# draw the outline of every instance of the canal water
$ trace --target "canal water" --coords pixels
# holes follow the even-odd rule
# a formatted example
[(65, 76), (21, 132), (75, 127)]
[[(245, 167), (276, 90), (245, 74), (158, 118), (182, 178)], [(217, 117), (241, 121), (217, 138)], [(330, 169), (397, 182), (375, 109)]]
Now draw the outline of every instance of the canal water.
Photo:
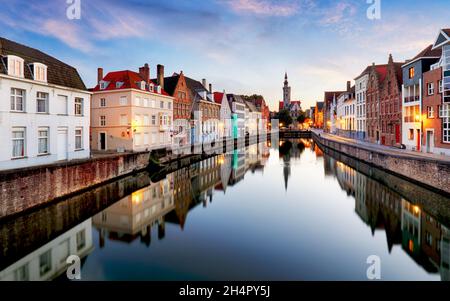
[(367, 271), (374, 263), (367, 258), (379, 259), (379, 272), (382, 280), (450, 280), (450, 199), (329, 150), (323, 150), (309, 138), (255, 144), (228, 154), (214, 157), (167, 175), (156, 176), (143, 173), (125, 178), (0, 224), (0, 280), (66, 280), (67, 256), (76, 255), (81, 258), (81, 280), (368, 280)]

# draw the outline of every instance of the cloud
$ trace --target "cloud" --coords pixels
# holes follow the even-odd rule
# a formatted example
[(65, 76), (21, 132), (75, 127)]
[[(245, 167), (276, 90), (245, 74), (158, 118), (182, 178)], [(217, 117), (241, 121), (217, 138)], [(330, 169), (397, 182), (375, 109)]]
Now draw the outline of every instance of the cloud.
[(84, 38), (79, 29), (72, 23), (67, 22), (63, 21), (53, 20), (46, 20), (38, 27), (34, 31), (41, 34), (53, 37), (58, 39), (67, 45), (72, 48), (77, 49), (83, 52), (89, 52), (95, 50), (92, 44)]
[(282, 17), (295, 15), (298, 11), (299, 7), (298, 3), (293, 2), (289, 1), (279, 2), (272, 3), (271, 1), (267, 0), (229, 0), (225, 2), (230, 6), (232, 10), (238, 13), (249, 13), (258, 15), (269, 16), (277, 16)]

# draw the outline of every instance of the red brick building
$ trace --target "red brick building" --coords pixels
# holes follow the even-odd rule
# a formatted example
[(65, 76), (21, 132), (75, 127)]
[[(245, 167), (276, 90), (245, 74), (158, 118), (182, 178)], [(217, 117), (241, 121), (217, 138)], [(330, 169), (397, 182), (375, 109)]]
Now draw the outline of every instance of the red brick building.
[(174, 143), (178, 145), (184, 145), (189, 143), (189, 135), (190, 123), (192, 108), (192, 99), (191, 94), (186, 82), (185, 77), (181, 70), (180, 74), (175, 73), (169, 77), (164, 77), (164, 65), (157, 65), (157, 78), (152, 80), (155, 82), (165, 91), (171, 96), (174, 97), (173, 108), (173, 119), (174, 123), (173, 132)]
[(442, 49), (440, 61), (431, 67), (430, 71), (423, 73), (423, 90), (422, 121), (423, 125), (422, 138), (422, 151), (432, 153), (450, 155), (450, 102), (443, 100), (445, 93), (450, 94), (450, 87), (443, 78), (446, 73), (450, 78), (450, 71), (443, 70), (450, 67), (445, 62), (450, 60), (450, 29), (441, 30), (437, 39), (433, 46), (433, 49)]
[(368, 140), (373, 143), (379, 143), (383, 145), (394, 146), (400, 146), (402, 134), (402, 105), (401, 92), (403, 79), (402, 78), (402, 70), (401, 66), (405, 63), (398, 63), (393, 61), (391, 54), (387, 65), (373, 65), (370, 72), (367, 90), (367, 118)]

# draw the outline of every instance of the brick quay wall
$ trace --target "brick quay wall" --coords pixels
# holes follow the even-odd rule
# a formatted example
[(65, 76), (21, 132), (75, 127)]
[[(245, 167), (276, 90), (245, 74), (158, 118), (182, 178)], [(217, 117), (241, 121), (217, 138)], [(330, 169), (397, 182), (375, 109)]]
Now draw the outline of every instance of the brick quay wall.
[(149, 152), (143, 152), (141, 153), (129, 153), (110, 155), (106, 155), (96, 158), (66, 162), (22, 169), (3, 171), (0, 172), (0, 219), (9, 216), (14, 215), (33, 208), (44, 205), (51, 201), (63, 198), (117, 178), (125, 176), (143, 170), (148, 166), (149, 160)]
[(361, 145), (357, 145), (341, 141), (331, 140), (312, 132), (312, 137), (316, 143), (327, 148), (332, 149), (338, 152), (355, 159), (360, 160), (372, 166), (380, 168), (393, 174), (407, 179), (417, 184), (421, 185), (449, 196), (450, 194), (450, 162), (442, 161), (429, 158), (424, 158), (414, 157), (410, 155), (393, 154), (384, 152), (380, 150), (373, 150)]

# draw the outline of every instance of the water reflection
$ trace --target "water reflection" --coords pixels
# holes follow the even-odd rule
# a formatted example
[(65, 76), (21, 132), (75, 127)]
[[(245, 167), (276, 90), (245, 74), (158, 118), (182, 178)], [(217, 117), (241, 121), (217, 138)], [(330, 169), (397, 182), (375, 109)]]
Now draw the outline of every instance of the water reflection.
[[(448, 225), (450, 214), (448, 199), (435, 193), (372, 168), (329, 150), (323, 150), (310, 139), (296, 139), (276, 143), (266, 142), (255, 144), (228, 154), (210, 158), (174, 172), (156, 183), (151, 182), (147, 173), (121, 180), (25, 216), (0, 224), (1, 243), (0, 280), (45, 280), (65, 277), (65, 259), (70, 254), (76, 254), (83, 259), (83, 272), (87, 260), (92, 257), (91, 270), (95, 267), (106, 271), (105, 267), (99, 267), (98, 257), (106, 250), (116, 250), (114, 261), (118, 267), (126, 265), (130, 257), (138, 257), (145, 261), (145, 256), (139, 257), (138, 245), (148, 249), (160, 250), (162, 244), (153, 243), (170, 240), (170, 245), (161, 251), (169, 254), (187, 247), (184, 237), (196, 242), (201, 239), (201, 232), (184, 232), (191, 214), (194, 223), (200, 216), (215, 216), (202, 226), (221, 231), (215, 223), (233, 224), (235, 214), (222, 216), (209, 206), (216, 197), (222, 199), (233, 195), (243, 184), (246, 189), (246, 174), (263, 180), (266, 176), (283, 182), (284, 191), (288, 192), (303, 184), (305, 190), (314, 184), (289, 181), (300, 168), (311, 168), (316, 173), (323, 172), (324, 178), (337, 182), (341, 190), (353, 201), (356, 215), (371, 230), (366, 234), (375, 237), (376, 232), (383, 231), (386, 235), (386, 247), (390, 255), (397, 245), (403, 250), (403, 257), (408, 256), (427, 273), (439, 275), (442, 280), (450, 280), (450, 235)], [(320, 278), (340, 280), (335, 277), (318, 276), (312, 273), (304, 276), (301, 271), (289, 272), (289, 279)], [(172, 266), (170, 274), (161, 272), (159, 278), (178, 279), (177, 266)], [(211, 260), (226, 261), (231, 254), (224, 253), (210, 254)], [(132, 270), (138, 279), (148, 279), (148, 272), (143, 267), (141, 271)], [(272, 198), (256, 200), (262, 205), (252, 210), (260, 212), (265, 204), (275, 202)], [(239, 254), (239, 233), (230, 232), (230, 236), (237, 238), (236, 245), (229, 246)], [(270, 159), (278, 160), (282, 165), (282, 174), (273, 174), (277, 169)], [(242, 273), (239, 266), (227, 266), (235, 275)], [(89, 279), (106, 279), (108, 275), (91, 274)], [(302, 158), (312, 156), (314, 161), (310, 167)], [(123, 280), (131, 278), (126, 269), (121, 271)], [(218, 268), (213, 271), (218, 278), (226, 274)], [(307, 226), (320, 228), (320, 216), (316, 216), (317, 224)], [(327, 237), (315, 237), (316, 243), (321, 244)], [(263, 253), (267, 245), (256, 245)], [(298, 253), (291, 261), (302, 260)], [(195, 211), (197, 207), (207, 208), (207, 211)], [(242, 205), (251, 200), (242, 197)], [(190, 269), (201, 268), (192, 263)], [(330, 196), (337, 195), (337, 191), (331, 191)], [(290, 232), (286, 229), (279, 226), (282, 232)], [(293, 238), (278, 237), (284, 241)], [(118, 250), (120, 246), (133, 247)], [(268, 269), (277, 270), (268, 263)], [(302, 236), (300, 231), (293, 236)], [(286, 204), (286, 211), (292, 210)], [(264, 225), (255, 225), (256, 229)]]

